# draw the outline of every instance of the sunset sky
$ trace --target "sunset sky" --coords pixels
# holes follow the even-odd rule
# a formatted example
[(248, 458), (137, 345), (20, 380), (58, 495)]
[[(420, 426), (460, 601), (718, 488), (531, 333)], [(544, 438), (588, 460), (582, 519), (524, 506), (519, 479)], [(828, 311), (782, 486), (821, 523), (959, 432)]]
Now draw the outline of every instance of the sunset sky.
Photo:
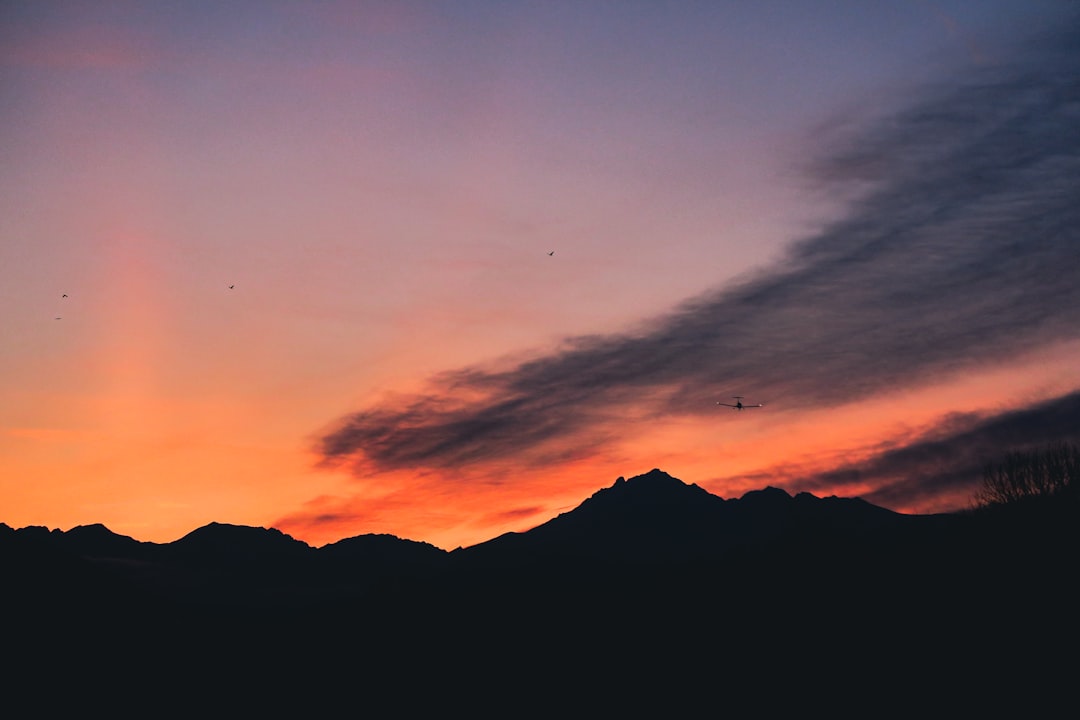
[[(615, 481), (657, 468), (727, 499), (769, 485), (820, 495), (857, 496), (904, 513), (967, 508), (984, 464), (1009, 451), (1080, 437), (1080, 16), (1070, 0), (725, 2), (12, 2), (0, 3), (0, 522), (64, 529), (97, 522), (139, 540), (170, 542), (211, 521), (277, 528), (314, 546), (365, 533), (389, 533), (451, 549), (543, 523)], [(735, 395), (765, 406), (740, 412), (719, 405)]]

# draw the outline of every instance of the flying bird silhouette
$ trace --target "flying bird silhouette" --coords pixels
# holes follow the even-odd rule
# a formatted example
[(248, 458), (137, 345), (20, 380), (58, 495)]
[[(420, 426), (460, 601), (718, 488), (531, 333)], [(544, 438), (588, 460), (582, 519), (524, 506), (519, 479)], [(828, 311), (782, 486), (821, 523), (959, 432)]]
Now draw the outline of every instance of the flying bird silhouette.
[(68, 296), (67, 294), (63, 294), (62, 297), (63, 298), (67, 298)]
[(552, 256), (554, 253), (554, 251), (549, 251), (548, 254), (550, 256)]
[(228, 285), (229, 289), (233, 289), (234, 287), (234, 285)]

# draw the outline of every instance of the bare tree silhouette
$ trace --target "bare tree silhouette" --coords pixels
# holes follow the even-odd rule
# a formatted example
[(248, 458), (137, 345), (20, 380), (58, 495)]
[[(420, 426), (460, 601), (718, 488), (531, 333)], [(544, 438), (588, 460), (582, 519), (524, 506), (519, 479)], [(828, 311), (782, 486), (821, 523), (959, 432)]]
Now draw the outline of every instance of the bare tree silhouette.
[(1013, 504), (1033, 498), (1063, 498), (1067, 496), (1075, 498), (1080, 477), (1080, 447), (1071, 443), (1057, 442), (1035, 450), (1010, 452), (997, 463), (989, 463), (984, 467), (982, 484), (975, 496), (976, 505), (984, 507)]

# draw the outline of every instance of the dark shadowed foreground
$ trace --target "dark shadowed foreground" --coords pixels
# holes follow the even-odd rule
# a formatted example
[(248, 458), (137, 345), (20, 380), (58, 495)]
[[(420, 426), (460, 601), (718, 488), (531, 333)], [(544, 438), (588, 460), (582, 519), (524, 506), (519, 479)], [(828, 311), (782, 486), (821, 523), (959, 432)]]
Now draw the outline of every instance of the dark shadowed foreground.
[(137, 542), (98, 525), (58, 531), (0, 526), (6, 697), (46, 715), (76, 711), (224, 716), (281, 715), (426, 716), (431, 714), (609, 716), (618, 712), (672, 717), (821, 712), (954, 716), (989, 710), (1035, 718), (1072, 699), (1078, 621), (1075, 576), (1078, 541), (1076, 505), (1057, 504), (934, 516), (903, 516), (856, 499), (821, 498), (769, 488), (727, 501), (656, 470), (600, 490), (577, 508), (536, 528), (451, 552), (391, 536), (363, 535), (316, 549), (272, 529), (211, 524), (167, 545)]

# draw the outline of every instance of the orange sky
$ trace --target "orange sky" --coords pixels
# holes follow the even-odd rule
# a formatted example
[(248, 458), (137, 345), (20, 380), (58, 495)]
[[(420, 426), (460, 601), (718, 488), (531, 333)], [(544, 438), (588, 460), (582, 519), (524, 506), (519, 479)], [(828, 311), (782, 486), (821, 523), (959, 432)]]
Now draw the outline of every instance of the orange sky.
[[(168, 542), (212, 521), (276, 527), (315, 546), (367, 532), (389, 533), (450, 549), (542, 523), (616, 480), (658, 468), (728, 498), (769, 483), (796, 489), (813, 475), (919, 437), (956, 412), (995, 415), (1080, 389), (1075, 338), (1057, 307), (1012, 349), (1003, 323), (963, 346), (961, 325), (930, 328), (958, 347), (958, 367), (940, 358), (896, 385), (877, 378), (864, 394), (778, 382), (763, 368), (732, 364), (730, 378), (669, 359), (681, 376), (622, 362), (610, 388), (566, 388), (556, 373), (580, 353), (594, 367), (590, 340), (639, 337), (653, 351), (688, 299), (704, 297), (733, 318), (743, 287), (782, 288), (791, 248), (808, 239), (818, 246), (856, 236), (857, 194), (829, 188), (809, 167), (853, 126), (918, 101), (921, 82), (979, 72), (1028, 30), (1060, 22), (1061, 7), (1002, 1), (977, 8), (946, 2), (852, 12), (842, 2), (809, 9), (718, 4), (715, 8), (562, 8), (492, 4), (482, 12), (423, 5), (196, 4), (183, 9), (14, 2), (0, 10), (0, 310), (0, 522), (64, 529), (97, 522), (143, 541)], [(551, 431), (516, 455), (514, 438), (477, 439), (477, 462), (448, 467), (443, 454), (419, 460), (402, 448), (380, 458), (356, 446), (334, 463), (319, 454), (320, 443), (354, 412), (382, 411), (403, 437), (434, 438), (444, 420), (478, 422), (505, 399), (582, 424), (580, 434)], [(764, 333), (809, 308), (770, 310), (760, 325), (726, 327), (709, 344), (778, 342)], [(852, 274), (872, 287), (937, 238), (962, 237), (952, 224), (911, 243), (913, 251)], [(994, 215), (970, 201), (955, 216), (964, 238)], [(943, 486), (939, 498), (894, 509), (926, 512), (958, 504), (964, 493)], [(714, 404), (737, 393), (766, 407), (737, 413)], [(836, 353), (864, 353), (863, 367), (890, 364), (864, 347), (836, 347)], [(441, 374), (465, 369), (478, 377), (453, 387)], [(874, 491), (871, 480), (835, 488), (840, 495)], [(552, 391), (518, 387), (535, 371)], [(416, 418), (399, 414), (403, 398), (417, 398)], [(775, 347), (778, 369), (799, 349)], [(897, 209), (889, 237), (911, 214)], [(889, 322), (915, 322), (893, 309)], [(1069, 154), (1047, 143), (1047, 157)], [(1075, 266), (1049, 259), (1064, 274)]]

